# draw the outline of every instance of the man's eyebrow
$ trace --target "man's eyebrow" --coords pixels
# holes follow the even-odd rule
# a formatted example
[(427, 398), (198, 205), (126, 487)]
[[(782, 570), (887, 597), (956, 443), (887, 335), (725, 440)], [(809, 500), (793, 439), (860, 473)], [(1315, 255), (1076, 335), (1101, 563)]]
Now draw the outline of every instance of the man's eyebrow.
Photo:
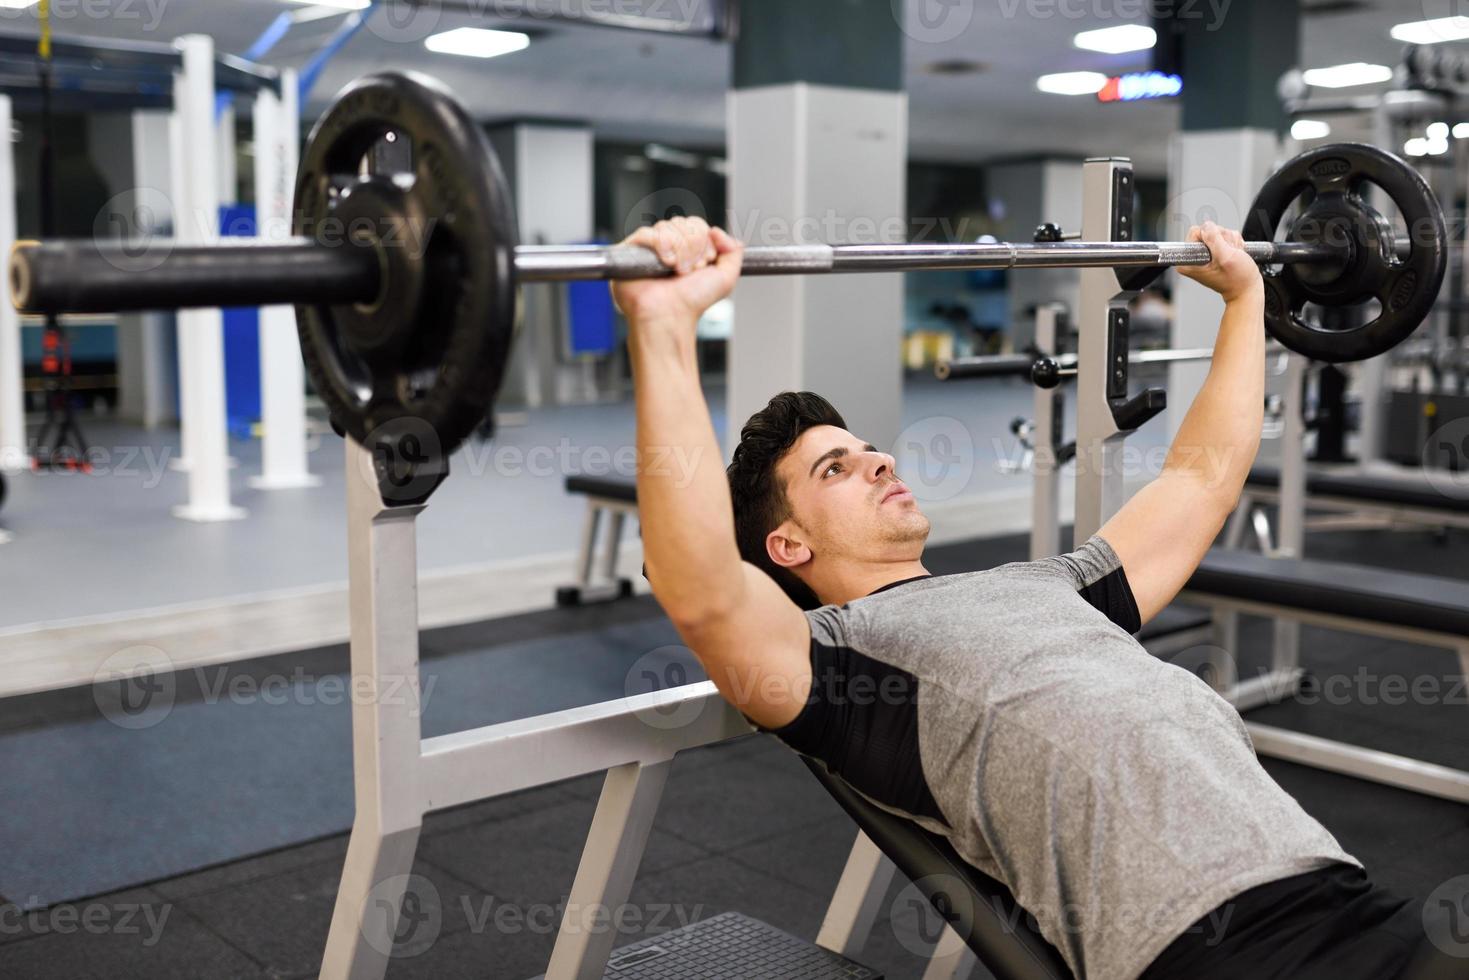
[[(808, 473), (808, 477), (813, 476), (822, 463), (827, 461), (844, 457), (849, 455), (850, 451), (844, 447), (836, 447), (826, 452), (814, 462)], [(863, 446), (863, 452), (873, 452), (877, 451), (875, 446), (869, 443)]]

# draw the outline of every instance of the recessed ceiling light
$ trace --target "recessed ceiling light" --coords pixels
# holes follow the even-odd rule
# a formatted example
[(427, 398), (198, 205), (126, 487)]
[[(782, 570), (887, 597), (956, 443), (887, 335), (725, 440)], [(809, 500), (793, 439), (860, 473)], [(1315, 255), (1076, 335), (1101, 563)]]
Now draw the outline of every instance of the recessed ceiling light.
[(1358, 62), (1307, 70), (1303, 74), (1303, 79), (1307, 85), (1316, 87), (1337, 88), (1384, 82), (1390, 80), (1393, 75), (1392, 69), (1387, 66)]
[(425, 45), (432, 52), (482, 58), (491, 58), (523, 50), (530, 45), (530, 37), (523, 33), (476, 28), (463, 27), (426, 38)]
[(1426, 131), (1428, 138), (1433, 141), (1438, 141), (1447, 140), (1451, 131), (1447, 123), (1439, 121), (1432, 123), (1427, 126)]
[(1428, 152), (1428, 139), (1420, 137), (1415, 137), (1406, 141), (1403, 148), (1406, 155), (1415, 157), (1420, 156), (1425, 156)]
[(1036, 82), (1037, 89), (1043, 92), (1066, 95), (1091, 95), (1099, 91), (1107, 83), (1107, 76), (1098, 72), (1079, 71), (1048, 74), (1039, 77)]
[(1074, 43), (1076, 47), (1105, 53), (1116, 54), (1149, 49), (1153, 48), (1156, 42), (1156, 33), (1153, 28), (1141, 25), (1129, 24), (1106, 28), (1081, 32), (1074, 36)]
[(1405, 43), (1428, 44), (1469, 38), (1469, 17), (1453, 16), (1398, 24), (1390, 29), (1391, 38)]
[(1331, 130), (1329, 124), (1323, 120), (1299, 119), (1292, 124), (1291, 131), (1292, 138), (1302, 141), (1323, 138), (1329, 135)]
[(1469, 138), (1469, 123), (1465, 123), (1461, 122), (1454, 125), (1451, 131), (1453, 137), (1457, 139)]

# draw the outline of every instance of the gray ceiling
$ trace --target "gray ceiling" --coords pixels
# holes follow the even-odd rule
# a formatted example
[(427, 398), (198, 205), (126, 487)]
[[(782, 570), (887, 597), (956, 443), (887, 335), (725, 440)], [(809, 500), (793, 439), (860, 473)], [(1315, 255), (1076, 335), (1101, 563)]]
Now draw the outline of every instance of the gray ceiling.
[[(891, 0), (904, 17), (911, 105), (911, 153), (915, 159), (975, 162), (1031, 154), (1131, 155), (1143, 172), (1163, 172), (1168, 135), (1177, 127), (1177, 107), (1164, 102), (1101, 106), (1089, 97), (1063, 97), (1035, 92), (1033, 80), (1041, 72), (1089, 69), (1116, 73), (1145, 65), (1146, 53), (1111, 56), (1074, 49), (1070, 40), (1078, 30), (1115, 24), (1115, 0)], [(433, 54), (421, 42), (430, 33), (461, 25), (505, 26), (494, 17), (424, 11), (404, 19), (379, 9), (330, 65), (312, 96), (317, 105), (354, 76), (387, 67), (416, 68), (442, 77), (484, 118), (527, 117), (588, 120), (605, 136), (717, 147), (722, 142), (729, 61), (727, 46), (708, 41), (532, 21), (544, 32), (526, 51), (487, 61)], [(184, 33), (211, 33), (221, 51), (242, 53), (282, 10), (299, 9), (284, 0), (53, 0), (56, 35), (168, 41)], [(1363, 4), (1333, 3), (1303, 21), (1303, 63), (1306, 67), (1361, 60), (1395, 65), (1402, 47), (1386, 33), (1393, 23), (1452, 13), (1453, 0), (1372, 0)], [(334, 17), (297, 25), (267, 62), (300, 67), (342, 20)], [(979, 75), (933, 75), (926, 66), (949, 60), (971, 60), (987, 66)], [(34, 11), (0, 10), (0, 30), (34, 30)], [(478, 0), (479, 9), (494, 9), (494, 0)], [(920, 20), (923, 9), (947, 14)]]

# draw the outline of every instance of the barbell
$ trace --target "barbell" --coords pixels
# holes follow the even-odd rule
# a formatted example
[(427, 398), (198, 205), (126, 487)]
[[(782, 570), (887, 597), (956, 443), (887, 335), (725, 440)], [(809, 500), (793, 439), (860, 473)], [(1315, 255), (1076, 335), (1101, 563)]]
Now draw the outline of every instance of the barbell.
[[(437, 468), (486, 418), (502, 379), (516, 325), (518, 282), (659, 277), (671, 274), (650, 250), (629, 246), (518, 246), (511, 195), (487, 135), (444, 85), (419, 73), (383, 73), (364, 77), (346, 87), (314, 127), (301, 159), (290, 241), (180, 245), (169, 242), (60, 241), (17, 244), (9, 264), (13, 302), (25, 313), (101, 312), (294, 303), (308, 375), (337, 427), (385, 459)], [(1431, 310), (1445, 273), (1447, 236), (1438, 202), (1418, 171), (1390, 153), (1362, 144), (1340, 144), (1308, 150), (1266, 181), (1243, 226), (1247, 254), (1265, 265), (1267, 330), (1285, 346), (1320, 361), (1360, 360), (1384, 352), (1411, 334)], [(809, 245), (747, 248), (743, 272), (752, 276), (933, 270), (1083, 267), (1144, 268), (1208, 264), (1211, 254), (1202, 243), (1059, 241), (1016, 244)], [(1376, 299), (1379, 315), (1350, 331), (1327, 331), (1304, 317), (1306, 307), (1352, 305)], [(1369, 183), (1381, 188), (1397, 207), (1409, 232), (1402, 252), (1390, 224), (1363, 196)], [(392, 172), (382, 163), (385, 140), (412, 156), (408, 172)], [(1280, 223), (1295, 213), (1286, 241), (1274, 241)]]
[[(1075, 376), (1079, 358), (1073, 353), (1052, 357), (1038, 353), (976, 355), (938, 361), (935, 366), (935, 376), (939, 381), (962, 380), (995, 377), (1025, 377), (1038, 386), (1047, 389), (1057, 387), (1061, 379)], [(1130, 365), (1147, 365), (1212, 360), (1213, 348), (1185, 349), (1133, 350), (1127, 355)]]

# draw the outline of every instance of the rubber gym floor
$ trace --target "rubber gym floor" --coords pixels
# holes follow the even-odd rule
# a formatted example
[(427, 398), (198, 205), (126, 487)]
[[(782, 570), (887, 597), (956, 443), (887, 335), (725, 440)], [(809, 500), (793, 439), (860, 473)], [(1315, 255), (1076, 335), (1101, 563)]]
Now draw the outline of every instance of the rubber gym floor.
[[(297, 846), (26, 913), (24, 894), (0, 908), (0, 977), (290, 978), (315, 976), (325, 941), (348, 836), (338, 831)], [(733, 908), (813, 939), (854, 836), (854, 827), (786, 749), (761, 735), (678, 757), (617, 944)], [(391, 962), (390, 978), (528, 978), (542, 973), (552, 945), (559, 903), (571, 882), (601, 784), (591, 776), (428, 816), (414, 870), (431, 884), (440, 919)], [(423, 683), (443, 682), (441, 701), (425, 711), (425, 735), (500, 719), (465, 707), (479, 692), (444, 693), (466, 675), (493, 678), (493, 689), (527, 713), (619, 696), (629, 664), (651, 653), (679, 660), (676, 636), (650, 597), (610, 605), (544, 612), (424, 633)], [(1469, 808), (1268, 759), (1266, 769), (1383, 882), (1420, 903), (1444, 880), (1469, 871)], [(216, 806), (156, 819), (167, 834), (137, 826), (136, 851), (168, 853), (237, 820), (244, 800), (314, 799), (327, 785), (350, 820), (349, 712), (329, 710), (329, 730), (277, 750), (267, 770), (275, 784), (232, 797), (231, 744), (251, 745), (272, 718), (211, 703), (212, 723), (194, 736), (219, 764), (196, 777), (219, 784)], [(1277, 705), (1252, 716), (1262, 720), (1461, 767), (1469, 751), (1460, 703), (1401, 706), (1365, 702)], [(1307, 552), (1327, 559), (1371, 555), (1375, 564), (1462, 577), (1465, 536), (1356, 531), (1313, 534)], [(1453, 674), (1448, 653), (1307, 628), (1302, 659), (1317, 675), (1367, 670), (1380, 675)], [(899, 874), (861, 961), (893, 978), (919, 978), (931, 935)], [(88, 854), (89, 840), (78, 828), (103, 817), (111, 795), (147, 790), (148, 767), (190, 764), (183, 753), (145, 764), (120, 758), (112, 785), (98, 786), (95, 813), (50, 812), (28, 824), (32, 837), (70, 836), (75, 852)], [(6, 715), (6, 740), (68, 720), (86, 721), (100, 710), (88, 691), (15, 699)], [(1017, 535), (931, 548), (929, 568), (939, 574), (1024, 559), (1025, 538)], [(231, 677), (260, 677), (299, 667), (341, 671), (343, 650), (329, 649), (233, 665)], [(562, 675), (580, 679), (554, 703), (542, 703), (524, 688), (548, 663), (527, 670), (528, 657), (564, 656)], [(1246, 620), (1241, 649), (1261, 652), (1269, 643), (1269, 623)], [(88, 863), (125, 862), (125, 855), (89, 855)], [(180, 702), (208, 694), (180, 684)], [(273, 814), (248, 813), (250, 821), (270, 821)]]

